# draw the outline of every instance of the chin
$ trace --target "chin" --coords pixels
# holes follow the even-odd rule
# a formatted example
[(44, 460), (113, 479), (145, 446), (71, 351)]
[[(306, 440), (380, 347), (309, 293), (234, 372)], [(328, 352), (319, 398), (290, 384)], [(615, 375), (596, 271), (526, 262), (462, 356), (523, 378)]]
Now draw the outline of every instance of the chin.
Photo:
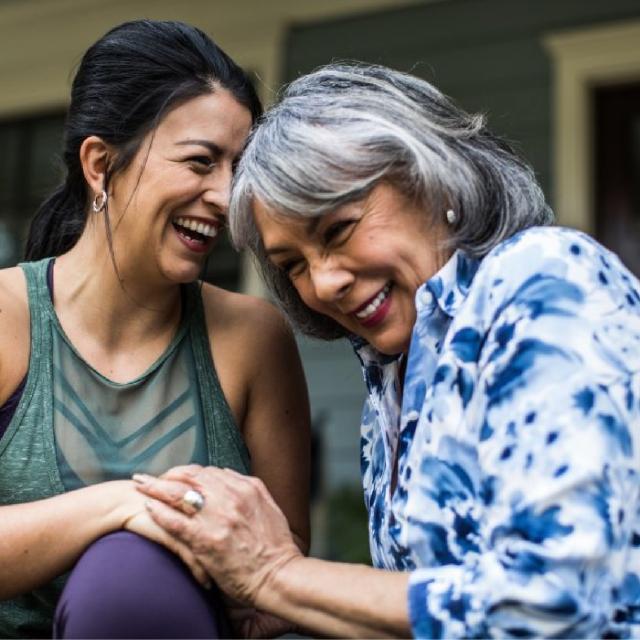
[(184, 262), (180, 264), (174, 264), (162, 269), (162, 272), (168, 280), (176, 284), (186, 284), (195, 281), (199, 279), (203, 270), (204, 261), (196, 263), (194, 262)]
[(403, 342), (393, 342), (393, 343), (384, 341), (379, 343), (375, 342), (370, 343), (377, 351), (384, 355), (391, 356), (395, 356), (403, 353), (407, 353), (409, 349), (409, 343)]
[(374, 339), (370, 340), (369, 344), (382, 354), (389, 356), (393, 356), (408, 352), (410, 346), (411, 334), (408, 336), (381, 336), (379, 340)]

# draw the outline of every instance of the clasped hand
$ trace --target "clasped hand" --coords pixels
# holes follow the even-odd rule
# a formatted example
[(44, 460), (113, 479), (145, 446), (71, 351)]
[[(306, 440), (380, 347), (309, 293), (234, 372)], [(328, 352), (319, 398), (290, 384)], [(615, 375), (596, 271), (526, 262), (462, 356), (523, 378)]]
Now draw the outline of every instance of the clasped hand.
[[(190, 465), (172, 469), (159, 478), (143, 475), (135, 475), (138, 490), (148, 496), (147, 509), (154, 522), (190, 549), (198, 561), (217, 584), (228, 596), (250, 607), (260, 608), (264, 593), (273, 583), (277, 574), (285, 565), (302, 557), (302, 553), (294, 541), (286, 518), (271, 496), (261, 480), (226, 469)], [(183, 496), (191, 488), (205, 496), (204, 506), (200, 511), (185, 513)]]

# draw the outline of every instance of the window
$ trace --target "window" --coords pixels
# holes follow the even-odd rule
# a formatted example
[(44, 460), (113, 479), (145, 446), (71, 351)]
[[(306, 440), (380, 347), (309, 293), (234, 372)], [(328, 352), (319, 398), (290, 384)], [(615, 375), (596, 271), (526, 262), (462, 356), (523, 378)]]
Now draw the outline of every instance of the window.
[(560, 223), (581, 228), (591, 233), (596, 231), (594, 175), (594, 143), (593, 90), (597, 88), (636, 82), (640, 79), (640, 21), (637, 20), (550, 34), (544, 40), (551, 57), (554, 75), (554, 206)]
[(594, 90), (595, 142), (595, 190), (596, 236), (604, 244), (617, 253), (630, 269), (640, 276), (640, 82), (614, 86), (599, 87)]
[(22, 258), (23, 246), (30, 221), (39, 204), (48, 192), (62, 179), (63, 173), (60, 157), (61, 135), (64, 118), (64, 114), (59, 113), (0, 123), (0, 147), (3, 151), (0, 155), (0, 266), (4, 267), (14, 265)]

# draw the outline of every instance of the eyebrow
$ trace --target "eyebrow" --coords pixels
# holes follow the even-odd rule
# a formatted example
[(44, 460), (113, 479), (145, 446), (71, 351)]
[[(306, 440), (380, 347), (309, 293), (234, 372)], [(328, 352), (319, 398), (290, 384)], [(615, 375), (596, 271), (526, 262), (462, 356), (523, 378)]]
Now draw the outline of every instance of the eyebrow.
[(206, 148), (214, 155), (218, 156), (223, 155), (224, 152), (222, 148), (216, 144), (208, 140), (200, 139), (187, 139), (174, 143), (177, 145), (196, 145), (201, 146)]
[[(308, 221), (305, 227), (305, 231), (308, 236), (312, 236), (316, 231), (319, 224), (322, 216), (316, 216)], [(267, 248), (265, 246), (265, 251), (267, 256), (271, 256), (275, 254), (283, 253), (287, 252), (291, 250), (288, 246), (276, 246), (275, 247)]]

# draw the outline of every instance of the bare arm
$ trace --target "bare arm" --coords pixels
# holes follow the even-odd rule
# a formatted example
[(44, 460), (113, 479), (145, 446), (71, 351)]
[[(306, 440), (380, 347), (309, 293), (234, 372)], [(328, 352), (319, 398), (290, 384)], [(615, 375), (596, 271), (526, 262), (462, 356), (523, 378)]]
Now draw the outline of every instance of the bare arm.
[[(186, 467), (172, 472), (164, 479), (145, 478), (139, 485), (141, 491), (160, 500), (151, 500), (148, 507), (155, 521), (190, 547), (203, 566), (226, 593), (237, 599), (317, 633), (342, 637), (410, 636), (407, 602), (408, 574), (382, 571), (359, 565), (341, 564), (303, 557), (293, 540), (285, 517), (260, 480), (243, 476), (232, 471), (213, 468)], [(188, 487), (194, 487), (205, 496), (205, 507), (197, 514), (188, 517), (178, 508), (179, 498)]]
[(225, 292), (206, 285), (203, 291), (211, 348), (221, 385), (251, 456), (251, 473), (263, 481), (287, 518), (291, 529), (303, 549), (307, 550), (309, 543), (310, 424), (308, 399), (304, 375), (292, 333), (279, 312), (268, 302), (247, 296)]
[(0, 565), (2, 569), (2, 579), (0, 583), (0, 599), (6, 599), (28, 591), (48, 581), (70, 568), (76, 559), (93, 540), (109, 532), (123, 527), (135, 508), (141, 509), (142, 505), (135, 506), (129, 481), (120, 481), (101, 484), (35, 502), (0, 507)]
[(183, 543), (168, 534), (152, 521), (145, 509), (143, 496), (135, 490), (133, 481), (110, 481), (38, 501), (0, 507), (0, 566), (2, 570), (0, 585), (0, 600), (11, 598), (38, 587), (69, 569), (89, 545), (99, 537), (120, 529), (126, 529), (163, 545), (182, 559), (199, 582), (205, 585), (210, 583), (206, 570)]
[(256, 355), (254, 361), (257, 366), (253, 374), (249, 395), (248, 411), (243, 426), (243, 435), (251, 454), (253, 474), (262, 480), (287, 519), (291, 530), (298, 545), (305, 554), (308, 550), (310, 541), (309, 504), (310, 472), (310, 422), (308, 396), (304, 375), (293, 336), (278, 313), (270, 306), (262, 312), (259, 327), (252, 331), (256, 343), (250, 351)]
[(407, 606), (408, 573), (379, 570), (367, 566), (332, 562), (311, 558), (300, 558), (287, 563), (259, 593), (256, 602), (257, 607), (294, 623), (300, 627), (319, 634), (340, 637), (411, 637)]

